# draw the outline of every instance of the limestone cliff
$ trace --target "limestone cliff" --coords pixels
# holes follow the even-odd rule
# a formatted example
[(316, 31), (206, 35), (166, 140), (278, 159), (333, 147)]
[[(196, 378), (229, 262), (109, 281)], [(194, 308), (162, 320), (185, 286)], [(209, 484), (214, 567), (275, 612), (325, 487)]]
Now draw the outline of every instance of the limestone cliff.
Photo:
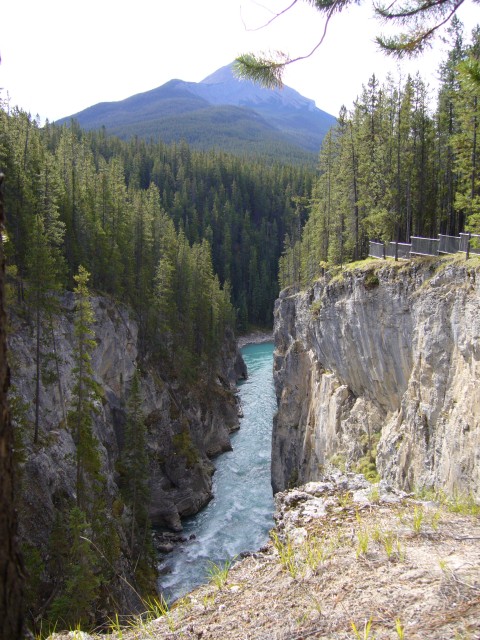
[[(94, 423), (94, 432), (100, 447), (103, 474), (107, 482), (110, 508), (120, 530), (122, 517), (118, 511), (119, 495), (117, 464), (123, 447), (127, 397), (135, 367), (141, 370), (142, 410), (147, 427), (150, 488), (149, 514), (154, 526), (181, 530), (181, 517), (195, 513), (211, 499), (212, 456), (231, 447), (229, 434), (239, 426), (234, 384), (236, 379), (245, 375), (245, 368), (232, 333), (227, 336), (219, 361), (216, 382), (207, 389), (186, 388), (160, 368), (138, 361), (138, 328), (127, 309), (104, 297), (92, 297), (96, 346), (92, 358), (95, 376), (102, 389), (102, 401)], [(75, 500), (75, 444), (66, 424), (73, 384), (74, 308), (73, 294), (66, 294), (61, 301), (61, 312), (56, 319), (53, 335), (48, 336), (50, 358), (44, 358), (40, 399), (40, 431), (38, 444), (33, 444), (35, 359), (32, 325), (26, 313), (12, 315), (9, 343), (13, 387), (11, 398), (18, 430), (23, 433), (22, 471), (22, 498), (20, 502), (20, 534), (24, 545), (39, 551), (44, 568), (40, 577), (46, 597), (51, 593), (50, 538), (57, 513), (63, 506)], [(116, 586), (115, 609), (119, 613), (133, 610), (137, 604), (134, 592), (125, 586), (127, 579), (134, 585), (133, 572), (129, 557), (123, 556), (117, 572), (124, 577)]]
[(272, 449), (272, 483), (275, 491), (320, 478), (329, 462), (355, 469), (359, 460), (374, 461), (381, 476), (402, 490), (422, 486), (469, 493), (480, 500), (480, 267), (477, 260), (418, 259), (405, 263), (367, 262), (364, 267), (326, 275), (305, 292), (283, 291), (275, 307), (275, 336), (274, 375), (279, 407), (275, 421)]

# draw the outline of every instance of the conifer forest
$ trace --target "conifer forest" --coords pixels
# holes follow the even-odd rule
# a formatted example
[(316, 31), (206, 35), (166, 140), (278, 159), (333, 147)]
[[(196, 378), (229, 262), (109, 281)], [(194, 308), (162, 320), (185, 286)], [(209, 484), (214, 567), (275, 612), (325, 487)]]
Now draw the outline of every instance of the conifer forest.
[(411, 235), (435, 238), (437, 234), (456, 235), (464, 230), (478, 233), (480, 229), (480, 182), (478, 154), (479, 86), (469, 72), (469, 61), (480, 57), (480, 33), (477, 27), (471, 35), (471, 43), (466, 45), (461, 23), (454, 17), (450, 30), (451, 50), (439, 70), (441, 82), (437, 100), (433, 107), (428, 87), (418, 73), (415, 77), (392, 77), (382, 84), (373, 74), (350, 109), (342, 108), (337, 121), (324, 140), (319, 158), (318, 175), (311, 198), (308, 219), (303, 229), (298, 227), (294, 236), (287, 235), (279, 271), (280, 285), (305, 284), (315, 278), (329, 265), (341, 264), (367, 257), (369, 240), (408, 242)]
[[(122, 552), (108, 518), (97, 444), (92, 431), (92, 418), (102, 394), (92, 369), (91, 356), (96, 340), (90, 296), (94, 293), (120, 301), (129, 307), (138, 326), (140, 360), (160, 364), (186, 388), (214, 380), (215, 364), (228, 327), (241, 334), (255, 327), (272, 328), (274, 303), (281, 287), (307, 285), (327, 268), (367, 257), (369, 240), (408, 242), (411, 235), (434, 237), (438, 234), (480, 233), (480, 84), (470, 71), (469, 61), (480, 61), (480, 28), (467, 35), (455, 17), (449, 30), (450, 52), (439, 68), (440, 87), (435, 101), (421, 76), (391, 77), (381, 83), (373, 73), (351, 107), (343, 107), (322, 145), (317, 166), (290, 164), (279, 151), (277, 159), (237, 155), (217, 150), (195, 151), (182, 141), (172, 144), (138, 138), (121, 140), (102, 131), (83, 131), (74, 121), (67, 125), (44, 124), (0, 96), (0, 171), (5, 175), (4, 202), (6, 225), (3, 244), (6, 258), (7, 306), (28, 318), (33, 335), (37, 400), (41, 378), (53, 370), (44, 355), (44, 341), (51, 338), (61, 292), (70, 291), (75, 300), (74, 387), (65, 423), (75, 443), (76, 501), (63, 510), (52, 530), (50, 561), (63, 573), (62, 586), (48, 604), (40, 600), (40, 557), (35, 549), (22, 549), (30, 577), (25, 595), (28, 610), (45, 613), (50, 621), (91, 621), (92, 602), (108, 603), (109, 573)], [(155, 583), (153, 548), (142, 544), (148, 529), (145, 435), (140, 408), (140, 377), (134, 376), (126, 409), (125, 446), (118, 468), (123, 501), (132, 513), (126, 545), (138, 559), (137, 586), (146, 595)], [(40, 446), (41, 414), (37, 403), (34, 422), (27, 434), (34, 446)], [(21, 430), (25, 409), (12, 394), (11, 411), (15, 427)], [(103, 553), (101, 562), (85, 541), (86, 531)], [(184, 434), (181, 444), (186, 452), (191, 444)], [(23, 448), (19, 444), (17, 462), (21, 468)]]

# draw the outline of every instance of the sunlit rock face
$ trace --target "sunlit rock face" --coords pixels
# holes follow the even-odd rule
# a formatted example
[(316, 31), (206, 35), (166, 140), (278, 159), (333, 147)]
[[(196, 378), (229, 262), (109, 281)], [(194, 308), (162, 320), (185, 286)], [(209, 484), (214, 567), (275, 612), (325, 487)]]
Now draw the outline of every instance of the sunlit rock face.
[(282, 292), (275, 308), (275, 337), (274, 376), (279, 407), (275, 422), (272, 449), (272, 483), (275, 491), (320, 478), (329, 463), (354, 469), (359, 459), (374, 458), (380, 475), (399, 488), (409, 490), (423, 486), (470, 493), (480, 499), (480, 271), (478, 267), (429, 261), (352, 270), (334, 278), (327, 275), (306, 291), (298, 293), (288, 289)]

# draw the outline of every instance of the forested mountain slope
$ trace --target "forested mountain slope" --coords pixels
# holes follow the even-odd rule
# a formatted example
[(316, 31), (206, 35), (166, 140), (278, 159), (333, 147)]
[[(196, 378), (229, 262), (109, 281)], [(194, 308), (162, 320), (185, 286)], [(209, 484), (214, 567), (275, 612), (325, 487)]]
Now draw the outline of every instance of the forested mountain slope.
[(137, 136), (147, 139), (160, 140), (166, 143), (185, 141), (194, 148), (205, 150), (214, 148), (246, 156), (261, 156), (281, 161), (314, 165), (322, 141), (328, 130), (335, 122), (335, 118), (315, 106), (314, 102), (305, 98), (289, 87), (279, 90), (262, 89), (252, 82), (235, 78), (232, 72), (232, 65), (227, 65), (198, 83), (173, 80), (153, 90), (113, 103), (100, 103), (71, 116), (59, 120), (57, 124), (68, 124), (72, 118), (83, 128), (88, 130), (105, 128), (106, 132), (125, 139)]
[[(217, 152), (196, 152), (184, 143), (177, 145), (154, 144), (138, 140), (124, 142), (100, 132), (83, 133), (80, 129), (48, 125), (42, 129), (26, 114), (18, 111), (0, 113), (2, 131), (1, 162), (8, 177), (5, 194), (10, 245), (10, 264), (22, 278), (35, 271), (30, 261), (36, 232), (44, 239), (63, 265), (58, 272), (59, 281), (67, 287), (78, 265), (83, 264), (91, 274), (91, 285), (96, 289), (123, 297), (130, 302), (137, 312), (142, 336), (149, 331), (153, 303), (163, 286), (185, 310), (186, 300), (180, 301), (187, 289), (178, 282), (160, 283), (154, 279), (160, 260), (186, 262), (181, 256), (188, 245), (196, 244), (197, 260), (212, 262), (214, 272), (231, 297), (240, 327), (245, 328), (248, 322), (271, 325), (274, 300), (278, 292), (277, 269), (285, 233), (297, 234), (307, 215), (307, 206), (315, 174), (310, 169), (280, 165), (267, 166), (259, 161), (249, 161)], [(173, 303), (163, 296), (165, 304), (171, 308)]]
[(22, 478), (21, 527), (26, 561), (30, 574), (27, 597), (33, 627), (41, 620), (68, 625), (84, 620), (88, 625), (141, 606), (138, 596), (118, 576), (123, 576), (144, 597), (153, 586), (153, 555), (149, 545), (148, 522), (179, 528), (179, 516), (196, 512), (210, 497), (211, 465), (208, 458), (229, 446), (228, 431), (236, 426), (236, 408), (230, 388), (232, 364), (236, 356), (231, 342), (236, 324), (247, 326), (249, 320), (268, 325), (277, 288), (277, 265), (286, 229), (302, 225), (314, 176), (310, 170), (250, 162), (218, 152), (194, 152), (186, 145), (150, 144), (140, 140), (124, 142), (100, 132), (85, 133), (77, 127), (39, 126), (30, 116), (17, 109), (0, 109), (0, 166), (6, 175), (5, 190), (8, 305), (11, 309), (10, 348), (13, 386), (10, 397)]

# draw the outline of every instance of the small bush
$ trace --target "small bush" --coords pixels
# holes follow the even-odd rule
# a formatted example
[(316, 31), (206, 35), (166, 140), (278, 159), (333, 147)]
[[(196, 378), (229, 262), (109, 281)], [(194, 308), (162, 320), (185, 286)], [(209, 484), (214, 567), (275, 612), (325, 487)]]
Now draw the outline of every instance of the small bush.
[(378, 277), (377, 274), (373, 271), (368, 271), (365, 276), (364, 282), (364, 286), (366, 290), (371, 290), (379, 286), (380, 282)]
[(190, 433), (187, 428), (178, 434), (175, 434), (172, 439), (172, 442), (176, 452), (185, 458), (187, 468), (193, 468), (199, 461), (199, 454), (192, 441)]
[(310, 312), (313, 318), (318, 318), (319, 315), (322, 307), (322, 305), (321, 300), (316, 300), (318, 301), (313, 302), (310, 307)]
[(355, 471), (364, 475), (367, 480), (372, 483), (377, 483), (381, 480), (377, 470), (375, 461), (372, 461), (371, 457), (368, 455), (364, 456), (358, 460), (355, 466)]
[(335, 467), (341, 471), (344, 472), (346, 471), (346, 456), (340, 453), (336, 453), (331, 457), (329, 461), (331, 465)]

